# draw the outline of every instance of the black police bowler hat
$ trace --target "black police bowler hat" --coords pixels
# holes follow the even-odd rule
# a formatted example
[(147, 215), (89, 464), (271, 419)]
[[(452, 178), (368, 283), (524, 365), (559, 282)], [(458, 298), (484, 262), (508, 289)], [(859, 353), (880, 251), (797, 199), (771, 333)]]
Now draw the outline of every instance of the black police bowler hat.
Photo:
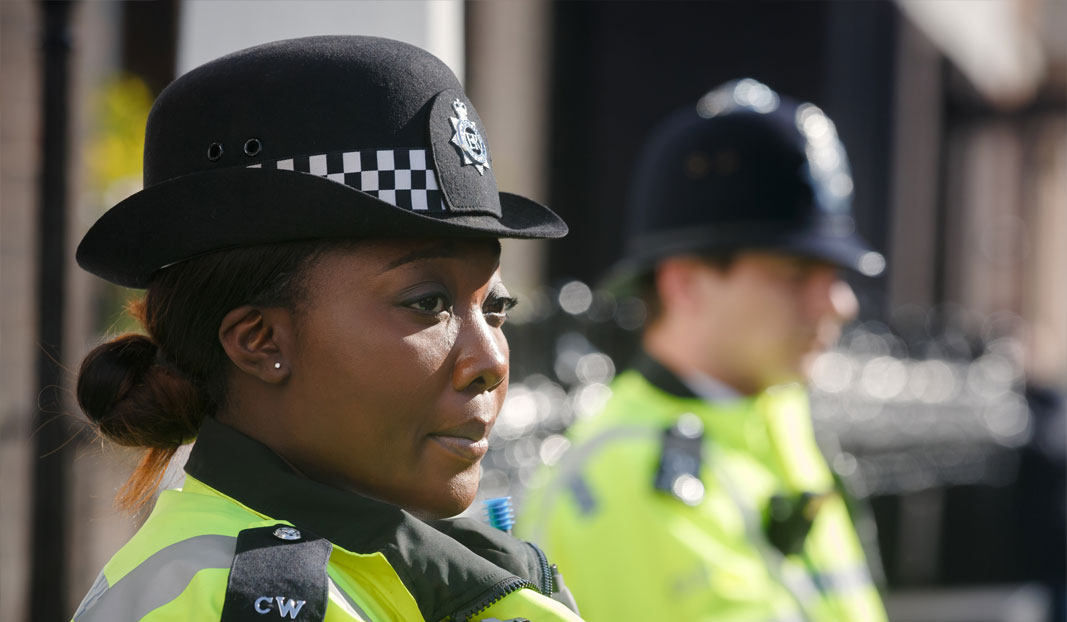
[(766, 250), (826, 260), (838, 266), (872, 276), (883, 271), (885, 260), (856, 234), (851, 209), (852, 183), (846, 153), (829, 118), (814, 105), (794, 103), (753, 79), (727, 82), (704, 96), (696, 105), (676, 112), (655, 129), (639, 160), (627, 207), (625, 256), (607, 276), (608, 287), (625, 286), (665, 257), (681, 254), (747, 250)]
[(81, 267), (109, 281), (132, 287), (146, 287), (157, 270), (200, 254), (233, 247), (313, 238), (420, 236), (548, 238), (565, 236), (567, 225), (552, 211), (524, 197), (498, 192), (484, 127), (454, 74), (437, 58), (417, 47), (387, 39), (357, 36), (324, 36), (274, 42), (230, 54), (182, 75), (160, 94), (149, 115), (145, 137), (144, 189), (111, 208), (88, 230), (75, 254)]

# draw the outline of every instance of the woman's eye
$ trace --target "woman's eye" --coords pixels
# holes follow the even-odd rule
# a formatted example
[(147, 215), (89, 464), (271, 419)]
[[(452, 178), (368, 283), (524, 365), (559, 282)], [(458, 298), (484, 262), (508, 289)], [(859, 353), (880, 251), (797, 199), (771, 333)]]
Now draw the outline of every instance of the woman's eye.
[(507, 311), (514, 307), (518, 302), (516, 298), (502, 296), (491, 297), (482, 308), (485, 314), (497, 316), (501, 322), (507, 317)]
[(423, 297), (409, 304), (410, 307), (422, 312), (432, 314), (441, 313), (447, 309), (448, 304), (444, 296), (437, 294)]

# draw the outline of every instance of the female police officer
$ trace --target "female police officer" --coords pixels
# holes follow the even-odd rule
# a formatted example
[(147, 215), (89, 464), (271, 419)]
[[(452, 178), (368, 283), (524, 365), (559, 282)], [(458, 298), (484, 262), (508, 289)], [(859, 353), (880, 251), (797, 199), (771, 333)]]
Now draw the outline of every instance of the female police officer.
[(443, 521), (473, 501), (488, 436), (507, 390), (508, 350), (500, 327), (512, 302), (498, 275), (499, 237), (559, 237), (567, 226), (549, 210), (521, 197), (497, 192), (481, 122), (452, 73), (436, 58), (404, 43), (368, 37), (319, 37), (266, 44), (218, 59), (179, 78), (155, 102), (146, 130), (144, 189), (111, 209), (88, 231), (76, 254), (83, 268), (114, 283), (148, 290), (135, 309), (148, 334), (121, 336), (94, 349), (83, 362), (76, 391), (82, 408), (104, 436), (147, 451), (119, 498), (132, 508), (149, 499), (176, 448), (195, 439), (183, 490), (163, 492), (144, 526), (109, 562), (75, 614), (75, 620), (190, 619), (400, 620), (579, 619), (550, 596), (556, 591), (550, 567), (539, 550), (474, 521)]

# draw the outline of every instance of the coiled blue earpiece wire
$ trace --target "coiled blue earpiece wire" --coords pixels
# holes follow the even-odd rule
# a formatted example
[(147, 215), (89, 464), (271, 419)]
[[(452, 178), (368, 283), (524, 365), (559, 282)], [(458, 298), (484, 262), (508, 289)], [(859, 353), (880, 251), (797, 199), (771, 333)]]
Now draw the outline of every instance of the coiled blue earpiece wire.
[(484, 500), (484, 507), (488, 523), (495, 528), (505, 532), (510, 533), (515, 522), (514, 514), (510, 496), (505, 496)]

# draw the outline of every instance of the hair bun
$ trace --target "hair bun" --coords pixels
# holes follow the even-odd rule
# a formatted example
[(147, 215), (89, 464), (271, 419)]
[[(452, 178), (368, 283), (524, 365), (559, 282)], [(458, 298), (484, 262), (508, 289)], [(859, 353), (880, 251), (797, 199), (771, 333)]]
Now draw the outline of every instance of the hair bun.
[(101, 434), (122, 445), (151, 448), (174, 448), (195, 438), (203, 413), (202, 401), (196, 387), (176, 369), (158, 364), (158, 346), (145, 335), (125, 334), (98, 346), (87, 355), (80, 368), (77, 384), (77, 397), (79, 405)]

